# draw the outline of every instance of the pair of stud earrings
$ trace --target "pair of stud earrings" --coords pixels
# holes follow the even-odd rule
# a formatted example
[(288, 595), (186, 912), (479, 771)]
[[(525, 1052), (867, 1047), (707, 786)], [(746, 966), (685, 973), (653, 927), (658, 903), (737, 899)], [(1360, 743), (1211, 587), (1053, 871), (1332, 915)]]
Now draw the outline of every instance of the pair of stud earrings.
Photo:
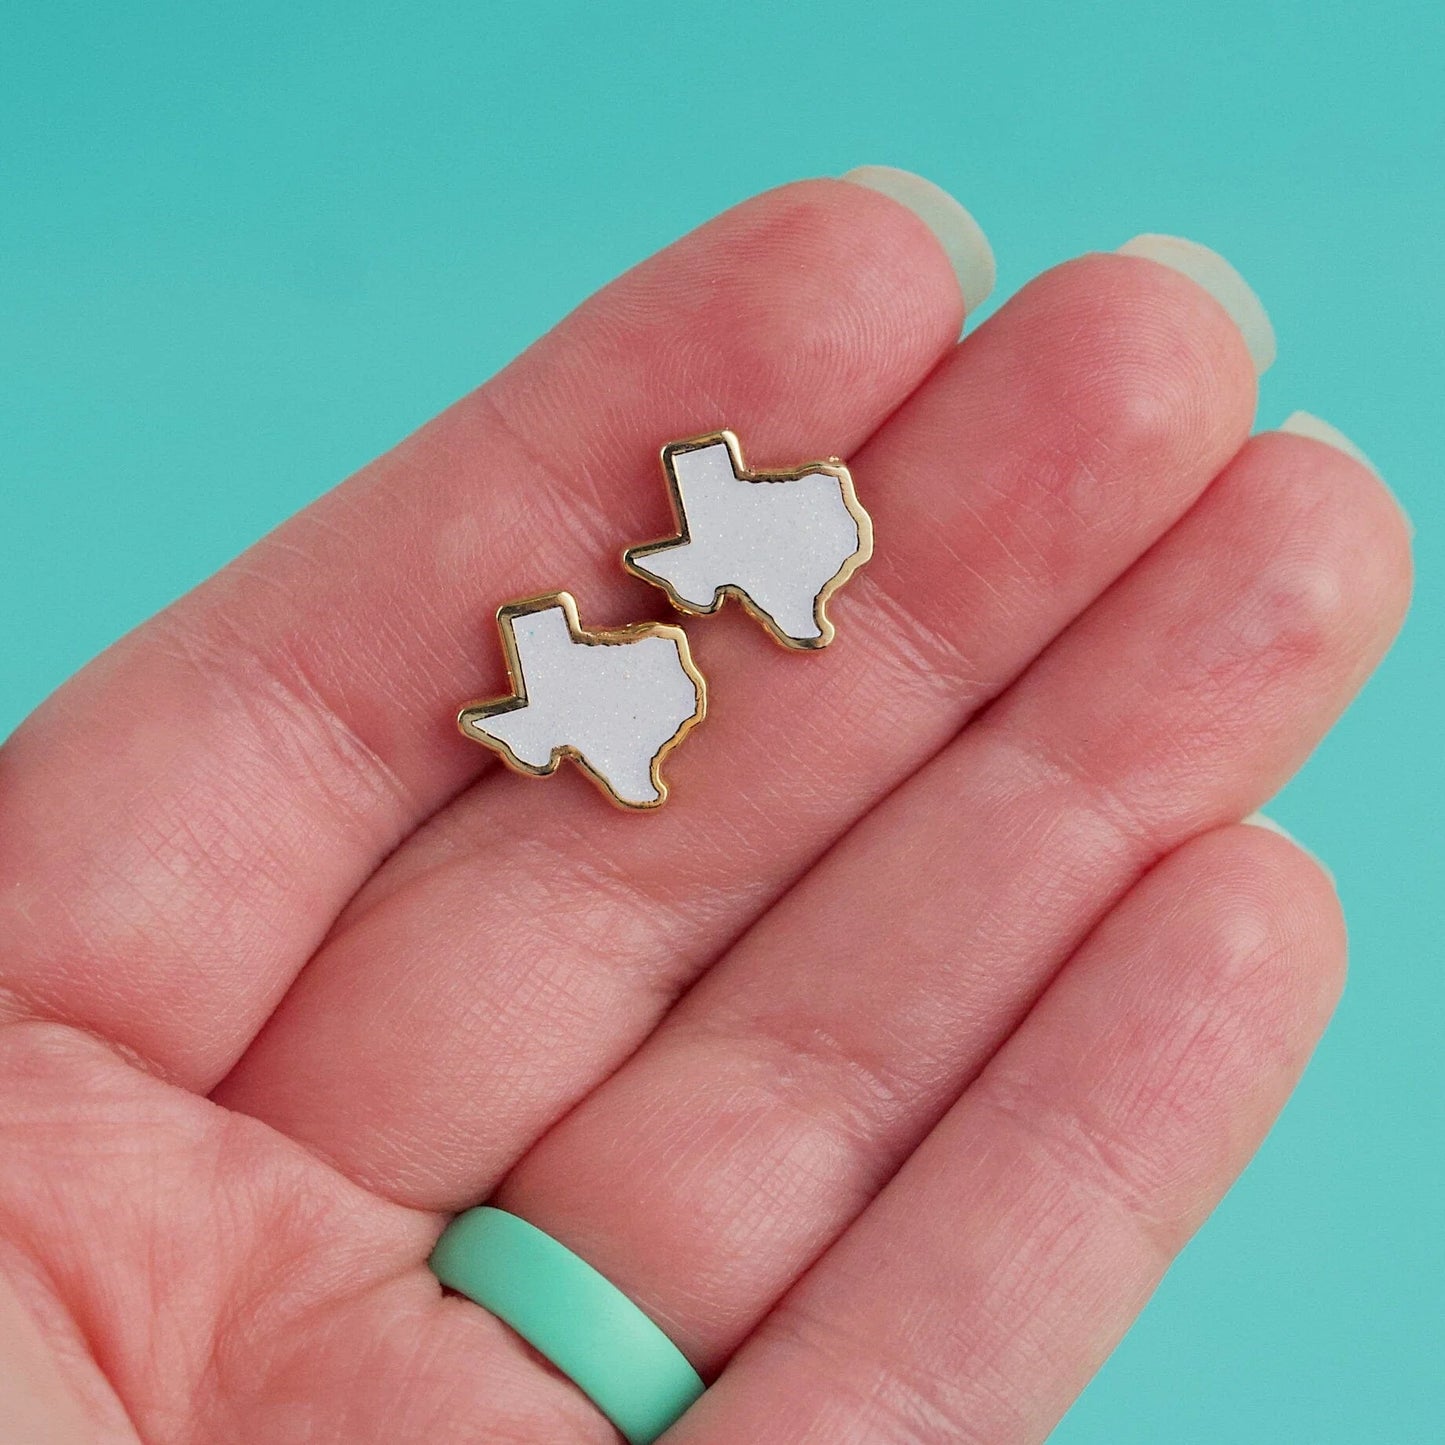
[[(706, 713), (706, 681), (692, 661), (687, 636), (679, 626), (645, 622), (606, 632), (583, 629), (572, 594), (559, 591), (504, 604), (496, 616), (513, 692), (505, 697), (467, 704), (457, 718), (462, 734), (496, 751), (515, 771), (545, 777), (569, 756), (620, 806), (643, 811), (659, 807), (668, 795), (660, 764)], [(675, 608), (692, 615), (712, 614), (732, 594), (777, 642), (790, 649), (815, 650), (831, 643), (835, 632), (825, 612), (829, 597), (872, 555), (871, 519), (858, 502), (848, 468), (836, 457), (782, 471), (748, 471), (736, 435), (726, 430), (665, 445), (661, 455), (678, 529), (672, 537), (625, 550), (624, 568), (665, 591)]]

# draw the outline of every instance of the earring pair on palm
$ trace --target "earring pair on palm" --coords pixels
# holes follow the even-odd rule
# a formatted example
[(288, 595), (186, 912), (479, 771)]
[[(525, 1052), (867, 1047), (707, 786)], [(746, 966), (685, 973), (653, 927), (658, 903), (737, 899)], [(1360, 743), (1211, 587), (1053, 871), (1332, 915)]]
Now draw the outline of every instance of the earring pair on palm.
[[(513, 691), (504, 697), (465, 705), (457, 718), (462, 734), (498, 752), (509, 766), (531, 776), (548, 776), (569, 756), (618, 804), (629, 809), (656, 809), (668, 796), (661, 763), (706, 713), (706, 681), (692, 661), (686, 633), (678, 626), (641, 622), (616, 630), (585, 630), (570, 592), (560, 590), (504, 604), (496, 615)], [(734, 433), (724, 430), (664, 446), (662, 458), (678, 529), (671, 538), (628, 548), (622, 556), (626, 570), (664, 589), (675, 608), (696, 615), (715, 613), (730, 594), (784, 647), (815, 651), (830, 644), (835, 632), (825, 612), (829, 597), (872, 555), (872, 521), (858, 502), (848, 468), (835, 457), (782, 471), (749, 471)]]

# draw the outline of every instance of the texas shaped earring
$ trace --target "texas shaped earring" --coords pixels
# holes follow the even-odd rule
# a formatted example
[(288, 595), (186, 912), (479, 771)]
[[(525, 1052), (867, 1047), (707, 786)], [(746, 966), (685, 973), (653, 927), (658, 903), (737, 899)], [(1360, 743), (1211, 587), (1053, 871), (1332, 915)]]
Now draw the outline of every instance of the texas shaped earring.
[(738, 438), (728, 429), (664, 446), (662, 461), (679, 530), (675, 536), (625, 550), (622, 561), (630, 572), (662, 588), (676, 608), (692, 614), (715, 613), (729, 594), (735, 596), (778, 642), (791, 649), (815, 650), (829, 645), (835, 633), (825, 611), (828, 600), (872, 554), (872, 521), (857, 500), (849, 470), (837, 457), (776, 471), (752, 471), (745, 467)]
[(564, 590), (505, 604), (496, 615), (513, 692), (507, 696), (464, 706), (457, 719), (462, 734), (496, 751), (512, 769), (535, 777), (554, 773), (563, 758), (571, 758), (617, 804), (627, 809), (652, 810), (665, 802), (669, 790), (660, 773), (662, 761), (705, 714), (706, 683), (692, 661), (685, 632), (672, 624), (640, 623), (609, 632), (582, 629), (574, 598)]

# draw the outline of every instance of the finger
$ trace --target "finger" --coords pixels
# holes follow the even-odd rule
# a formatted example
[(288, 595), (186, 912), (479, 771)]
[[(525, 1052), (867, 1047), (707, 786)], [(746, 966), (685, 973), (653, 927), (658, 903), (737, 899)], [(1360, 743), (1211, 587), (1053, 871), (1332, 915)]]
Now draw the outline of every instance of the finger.
[(226, 1070), (357, 887), (405, 834), (486, 765), (489, 754), (461, 745), (452, 722), (461, 699), (504, 688), (491, 612), (500, 601), (567, 583), (600, 618), (655, 594), (621, 577), (617, 554), (655, 525), (658, 442), (727, 422), (742, 429), (760, 462), (848, 451), (905, 397), (959, 333), (961, 302), (946, 254), (914, 214), (865, 187), (819, 180), (769, 193), (733, 210), (608, 287), (498, 377), (253, 549), (213, 581), (103, 656), (40, 710), (0, 752), (0, 935), (6, 939), (3, 982), (20, 1013), (66, 1018), (123, 1043), (174, 1077), (204, 1087)]
[(1165, 861), (1104, 922), (997, 1057), (864, 1215), (786, 1299), (669, 1439), (699, 1444), (711, 1440), (944, 1442), (963, 1439), (1009, 1445), (1042, 1440), (1132, 1322), (1169, 1263), (1255, 1151), (1305, 1064), (1335, 1001), (1343, 974), (1344, 934), (1331, 889), (1318, 868), (1289, 843), (1261, 829), (1237, 826), (1198, 839)]
[(32, 1445), (84, 1445), (95, 1440), (93, 1424), (70, 1393), (41, 1332), (5, 1278), (0, 1275), (0, 1414), (12, 1439)]
[(630, 1062), (540, 1142), (501, 1188), (498, 1201), (569, 1244), (652, 1312), (698, 1363), (715, 1366), (885, 1181), (993, 1053), (1103, 911), (1152, 861), (1194, 833), (1247, 813), (1279, 788), (1361, 682), (1397, 626), (1406, 590), (1403, 531), (1393, 501), (1360, 465), (1316, 443), (1277, 434), (1251, 442), (1186, 520), (1063, 637), (997, 705), (867, 819), (711, 971)]
[(840, 639), (827, 652), (803, 658), (761, 645), (753, 625), (732, 614), (693, 629), (713, 700), (707, 725), (672, 768), (678, 800), (644, 826), (625, 828), (584, 789), (555, 787), (543, 801), (530, 781), (499, 775), (440, 814), (365, 890), (217, 1096), (310, 1143), (368, 1186), (424, 1207), (456, 1207), (486, 1193), (527, 1144), (635, 1049), (674, 997), (852, 823), (930, 756), (1187, 507), (1240, 442), (1253, 404), (1253, 369), (1239, 333), (1206, 292), (1150, 261), (1093, 255), (1041, 277), (966, 341), (854, 459), (858, 486), (874, 514), (880, 554), (832, 603)]

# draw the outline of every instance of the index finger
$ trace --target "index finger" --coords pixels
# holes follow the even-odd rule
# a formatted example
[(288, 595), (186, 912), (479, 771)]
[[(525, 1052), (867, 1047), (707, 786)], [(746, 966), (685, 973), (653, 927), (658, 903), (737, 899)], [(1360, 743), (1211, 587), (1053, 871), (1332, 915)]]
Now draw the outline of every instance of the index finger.
[(644, 590), (616, 566), (622, 545), (645, 534), (656, 503), (658, 444), (725, 424), (739, 429), (760, 466), (850, 452), (912, 389), (959, 334), (963, 303), (948, 253), (917, 214), (870, 188), (826, 180), (793, 184), (740, 205), (604, 289), (504, 372), (262, 542), (202, 588), (111, 649), (44, 705), (0, 753), (0, 933), (8, 939), (1, 986), (17, 1011), (67, 1019), (119, 1042), (186, 1084), (204, 1089), (226, 1072), (357, 887), (399, 840), (489, 763), (486, 753), (458, 742), (452, 720), (459, 700), (506, 690), (490, 613), (506, 599), (567, 585), (595, 618), (625, 620)]

